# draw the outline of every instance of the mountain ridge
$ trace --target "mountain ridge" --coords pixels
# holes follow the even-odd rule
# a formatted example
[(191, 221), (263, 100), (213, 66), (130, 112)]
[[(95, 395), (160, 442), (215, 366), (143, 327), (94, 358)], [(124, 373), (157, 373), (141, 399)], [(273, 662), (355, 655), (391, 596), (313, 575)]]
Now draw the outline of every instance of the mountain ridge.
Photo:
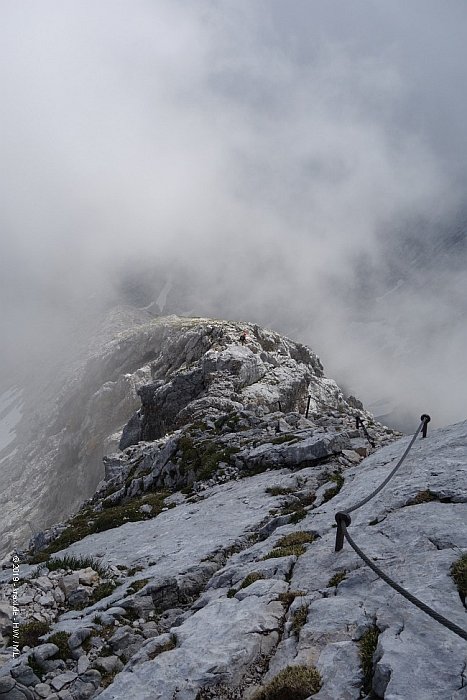
[[(13, 594), (12, 554), (5, 559), (1, 581), (0, 630), (4, 637), (0, 660), (0, 696), (6, 699), (84, 700), (98, 695), (105, 699), (232, 700), (288, 697), (351, 700), (363, 697), (464, 700), (467, 692), (464, 646), (459, 639), (401, 599), (367, 569), (347, 545), (341, 553), (334, 553), (334, 514), (360, 499), (385, 477), (410, 440), (376, 422), (353, 397), (345, 398), (337, 385), (325, 377), (319, 358), (308, 348), (254, 324), (170, 317), (120, 334), (96, 360), (96, 377), (102, 364), (121, 372), (130, 356), (134, 370), (124, 381), (133, 383), (133, 404), (125, 403), (126, 425), (105, 439), (114, 450), (124, 435), (124, 449), (106, 455), (104, 480), (71, 518), (35, 535), (28, 550), (20, 554), (21, 582), (17, 588), (20, 628), (29, 631), (12, 660), (12, 630), (8, 602)], [(462, 626), (465, 609), (451, 573), (454, 564), (467, 558), (465, 472), (467, 424), (460, 423), (417, 440), (403, 469), (373, 502), (359, 511), (351, 528), (361, 546), (408, 589)], [(408, 659), (415, 649), (420, 671), (414, 674)], [(157, 335), (159, 344), (151, 357), (146, 352)], [(366, 667), (362, 650), (367, 644), (370, 650)], [(368, 432), (357, 429), (356, 416)], [(130, 355), (136, 346), (140, 361)], [(41, 634), (31, 635), (38, 622)]]

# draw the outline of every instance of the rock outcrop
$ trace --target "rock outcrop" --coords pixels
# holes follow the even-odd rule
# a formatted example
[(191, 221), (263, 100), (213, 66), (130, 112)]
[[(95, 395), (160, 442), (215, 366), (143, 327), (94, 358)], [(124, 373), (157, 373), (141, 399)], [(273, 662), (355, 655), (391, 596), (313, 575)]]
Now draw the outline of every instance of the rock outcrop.
[[(335, 554), (334, 513), (353, 505), (382, 481), (400, 457), (408, 440), (372, 420), (353, 396), (346, 400), (335, 383), (325, 377), (319, 359), (308, 349), (260, 327), (210, 320), (173, 319), (157, 322), (160, 342), (147, 370), (132, 368), (150, 381), (135, 387), (142, 403), (123, 429), (123, 450), (106, 456), (104, 480), (72, 518), (36, 535), (22, 557), (18, 582), (8, 566), (1, 572), (0, 632), (3, 636), (0, 671), (0, 698), (42, 698), (76, 700), (87, 698), (151, 700), (266, 699), (283, 697), (352, 700), (364, 697), (391, 700), (464, 700), (467, 696), (465, 642), (401, 598), (370, 570), (347, 545)], [(351, 531), (360, 546), (396, 581), (460, 626), (466, 628), (467, 515), (466, 468), (467, 422), (418, 438), (403, 468), (377, 497), (353, 515)], [(14, 594), (19, 605), (20, 635), (13, 629), (9, 606)], [(371, 440), (356, 425), (355, 416), (363, 420)], [(129, 343), (151, 331), (141, 327)], [(239, 342), (241, 331), (247, 330), (247, 343)], [(11, 642), (19, 649), (13, 660)]]

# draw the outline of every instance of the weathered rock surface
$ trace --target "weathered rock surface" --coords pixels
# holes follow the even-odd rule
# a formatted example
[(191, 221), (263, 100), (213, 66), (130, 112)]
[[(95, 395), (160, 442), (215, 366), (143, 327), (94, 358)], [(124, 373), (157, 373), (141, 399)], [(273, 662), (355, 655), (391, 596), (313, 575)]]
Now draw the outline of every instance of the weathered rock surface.
[[(316, 666), (322, 681), (317, 700), (356, 700), (370, 693), (385, 700), (463, 700), (467, 686), (465, 642), (397, 595), (362, 562), (347, 543), (339, 554), (334, 552), (334, 514), (360, 500), (387, 476), (408, 443), (373, 420), (354, 399), (345, 400), (337, 385), (324, 377), (320, 361), (306, 348), (258, 327), (213, 321), (166, 320), (159, 352), (153, 360), (151, 381), (139, 389), (142, 405), (126, 433), (127, 448), (106, 458), (105, 479), (73, 519), (35, 537), (29, 556), (44, 560), (37, 570), (23, 563), (16, 587), (22, 624), (41, 621), (50, 627), (30, 649), (12, 661), (10, 648), (0, 653), (0, 695), (5, 698), (44, 697), (78, 700), (98, 696), (106, 700), (210, 700), (246, 700), (289, 665)], [(467, 553), (467, 422), (419, 438), (400, 471), (377, 497), (353, 514), (349, 530), (361, 547), (398, 583), (465, 629), (466, 610), (450, 573), (452, 564)], [(1, 575), (1, 629), (8, 635), (8, 603), (14, 593), (11, 568)], [(374, 653), (365, 690), (360, 652), (369, 629), (373, 633)], [(355, 428), (355, 414), (365, 421), (374, 446)], [(237, 338), (244, 327), (250, 332), (246, 346), (240, 345)], [(303, 415), (310, 395), (309, 418)], [(42, 667), (42, 680), (33, 672)]]

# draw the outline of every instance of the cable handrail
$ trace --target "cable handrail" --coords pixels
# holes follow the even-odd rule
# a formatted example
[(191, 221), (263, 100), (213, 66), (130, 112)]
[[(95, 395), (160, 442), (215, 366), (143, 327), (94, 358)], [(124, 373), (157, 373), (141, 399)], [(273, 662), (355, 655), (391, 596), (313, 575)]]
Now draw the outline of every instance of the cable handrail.
[(335, 548), (336, 552), (343, 550), (344, 537), (356, 553), (381, 579), (402, 596), (433, 619), (462, 638), (467, 640), (467, 632), (416, 597), (391, 578), (375, 564), (355, 542), (348, 532), (347, 528), (352, 523), (350, 514), (365, 505), (377, 495), (390, 481), (402, 465), (410, 451), (418, 435), (422, 430), (422, 438), (426, 437), (428, 423), (431, 419), (429, 415), (423, 414), (421, 418), (421, 423), (403, 454), (394, 468), (381, 484), (366, 497), (352, 506), (335, 514), (337, 526)]

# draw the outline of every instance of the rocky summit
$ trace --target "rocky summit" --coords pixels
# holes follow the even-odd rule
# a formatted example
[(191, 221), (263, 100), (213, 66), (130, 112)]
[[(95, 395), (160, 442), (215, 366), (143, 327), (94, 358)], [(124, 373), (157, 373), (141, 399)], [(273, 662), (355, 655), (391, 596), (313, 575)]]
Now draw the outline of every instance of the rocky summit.
[[(376, 422), (355, 397), (345, 397), (335, 382), (326, 378), (320, 360), (309, 348), (255, 325), (212, 320), (168, 318), (141, 322), (108, 342), (79, 370), (80, 387), (73, 383), (80, 410), (87, 409), (86, 435), (90, 440), (96, 411), (97, 438), (104, 443), (104, 477), (72, 516), (34, 535), (29, 546), (6, 555), (0, 575), (0, 700), (83, 700), (99, 696), (103, 700), (305, 700), (312, 697), (321, 700), (467, 700), (467, 645), (463, 639), (402, 598), (363, 562), (346, 541), (341, 552), (335, 552), (335, 512), (349, 509), (385, 480), (411, 440)], [(400, 470), (376, 497), (353, 513), (349, 531), (363, 551), (404, 588), (458, 626), (466, 630), (467, 560), (467, 422), (419, 436)], [(19, 626), (12, 622), (12, 600), (17, 604)], [(79, 470), (85, 468), (81, 451)]]

